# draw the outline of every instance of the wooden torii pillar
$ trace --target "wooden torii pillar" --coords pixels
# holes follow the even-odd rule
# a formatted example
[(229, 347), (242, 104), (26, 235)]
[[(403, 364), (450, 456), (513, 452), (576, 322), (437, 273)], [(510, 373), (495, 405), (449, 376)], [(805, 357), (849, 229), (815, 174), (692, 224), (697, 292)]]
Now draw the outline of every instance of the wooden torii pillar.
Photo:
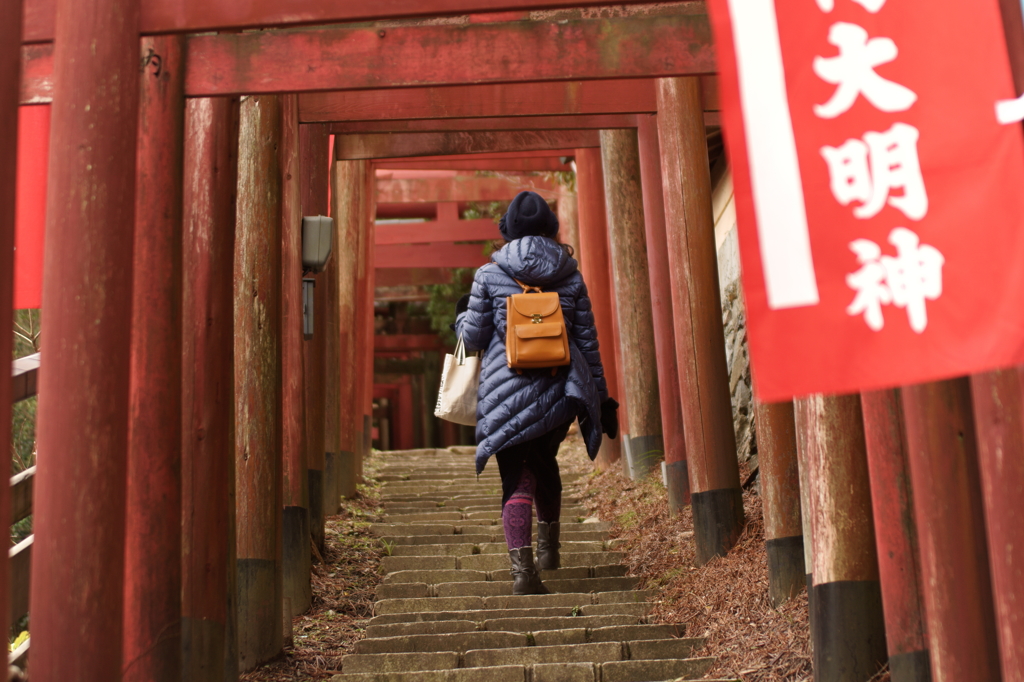
[(136, 198), (133, 299), (131, 322), (131, 372), (125, 568), (124, 679), (140, 682), (177, 682), (181, 679), (182, 509), (181, 503), (182, 399), (182, 249), (184, 98), (184, 36), (144, 37), (141, 53), (159, 55), (159, 69), (148, 63), (141, 72)]
[[(335, 223), (334, 273), (337, 279), (336, 324), (340, 334), (338, 354), (339, 396), (338, 400), (339, 440), (337, 483), (337, 496), (350, 497), (354, 494), (364, 440), (364, 420), (363, 397), (366, 370), (360, 363), (366, 341), (364, 318), (366, 291), (360, 284), (366, 280), (367, 253), (370, 245), (365, 243), (368, 178), (371, 174), (370, 162), (366, 160), (336, 160), (334, 164), (331, 198)], [(338, 504), (333, 499), (327, 508), (332, 512), (329, 506)]]
[(39, 468), (34, 489), (34, 543), (31, 586), (33, 679), (47, 682), (70, 680), (108, 682), (122, 679), (122, 625), (129, 400), (130, 338), (125, 322), (132, 308), (133, 232), (139, 77), (139, 4), (136, 0), (99, 0), (90, 4), (61, 0), (55, 6), (54, 104), (52, 113), (43, 304), (47, 312), (47, 360), (39, 375), (38, 447), (47, 454), (47, 466)]
[[(325, 348), (328, 332), (334, 325), (333, 311), (327, 303), (328, 274), (315, 277), (314, 304), (314, 337), (304, 343), (306, 447), (310, 525), (311, 535), (320, 552), (324, 552), (325, 484), (326, 379), (327, 371)], [(323, 124), (303, 124), (300, 129), (300, 163), (302, 206), (302, 215), (328, 215), (329, 167), (329, 137)]]
[[(17, 168), (17, 135), (10, 132), (18, 130), (18, 104), (20, 93), (20, 52), (22, 17), (22, 1), (7, 2), (0, 10), (0, 130), (9, 131), (0, 141), (0, 320), (13, 320), (14, 291), (15, 207)], [(0, 386), (0, 443), (11, 443), (11, 422), (12, 388), (10, 381), (1, 381)], [(9, 626), (8, 559), (0, 556), (0, 626), (5, 632)], [(10, 513), (9, 487), (3, 484), (0, 491), (0, 527), (9, 528)], [(0, 334), (0, 358), (12, 358), (12, 334)]]
[(280, 96), (262, 95), (242, 100), (240, 118), (235, 273), (235, 338), (237, 522), (238, 612), (239, 661), (241, 670), (247, 671), (279, 654), (283, 644), (282, 589), (282, 476), (280, 395), (282, 390), (281, 343), (282, 163), (280, 158), (282, 130), (282, 104)]
[(744, 519), (728, 379), (712, 213), (710, 177), (699, 81), (695, 78), (668, 78), (658, 80), (658, 123), (661, 151), (670, 275), (672, 279), (673, 313), (688, 467), (691, 490), (698, 565), (727, 552), (738, 539)]
[(196, 682), (234, 682), (238, 675), (235, 506), (234, 279), (239, 107), (231, 98), (199, 98), (186, 101), (184, 180), (183, 346), (182, 529), (182, 622), (183, 678)]
[(629, 431), (621, 434), (626, 452), (628, 473), (633, 478), (640, 478), (663, 459), (664, 453), (657, 367), (652, 314), (650, 278), (648, 266), (638, 137), (635, 129), (601, 130), (601, 150), (616, 308), (617, 312), (621, 367)]

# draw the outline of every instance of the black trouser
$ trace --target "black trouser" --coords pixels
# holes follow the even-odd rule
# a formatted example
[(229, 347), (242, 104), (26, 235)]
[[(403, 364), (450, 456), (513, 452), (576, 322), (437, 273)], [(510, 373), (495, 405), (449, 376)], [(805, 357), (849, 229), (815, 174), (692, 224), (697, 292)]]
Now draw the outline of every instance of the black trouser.
[(502, 507), (506, 504), (520, 485), (524, 471), (529, 471), (536, 480), (535, 499), (538, 520), (546, 522), (558, 521), (560, 512), (562, 486), (556, 458), (560, 444), (565, 438), (572, 422), (568, 422), (534, 439), (507, 448), (498, 452), (496, 457), (502, 482)]

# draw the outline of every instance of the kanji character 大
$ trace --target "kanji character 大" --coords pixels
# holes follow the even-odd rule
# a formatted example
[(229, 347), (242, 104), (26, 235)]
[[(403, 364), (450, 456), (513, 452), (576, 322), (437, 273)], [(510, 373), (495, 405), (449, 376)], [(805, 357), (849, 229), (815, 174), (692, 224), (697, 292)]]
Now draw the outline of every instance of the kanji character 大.
[[(877, 13), (885, 4), (887, 0), (854, 0), (870, 13)], [(816, 0), (819, 8), (824, 12), (831, 12), (834, 8), (835, 0)]]
[(893, 61), (899, 53), (894, 42), (888, 38), (869, 38), (866, 30), (855, 24), (839, 22), (831, 25), (828, 41), (839, 48), (839, 56), (827, 58), (819, 56), (814, 59), (813, 70), (821, 79), (838, 86), (828, 103), (813, 106), (814, 113), (820, 118), (832, 119), (848, 111), (853, 105), (859, 94), (879, 110), (889, 113), (908, 110), (917, 99), (917, 95), (907, 87), (883, 78), (874, 71), (876, 67)]
[[(886, 132), (867, 132), (861, 139), (850, 139), (838, 147), (823, 146), (820, 151), (828, 166), (832, 193), (839, 203), (845, 206), (855, 200), (862, 204), (853, 209), (854, 216), (861, 219), (870, 219), (879, 213), (886, 203), (901, 211), (911, 220), (921, 220), (927, 213), (929, 204), (920, 165), (917, 147), (919, 132), (916, 127), (903, 123), (896, 123)], [(902, 194), (893, 196), (891, 191), (902, 188)]]
[(920, 244), (919, 236), (905, 227), (896, 227), (889, 235), (889, 243), (896, 247), (897, 256), (882, 255), (879, 246), (870, 240), (860, 239), (851, 242), (850, 248), (856, 255), (862, 266), (858, 271), (847, 275), (846, 284), (856, 291), (856, 296), (846, 310), (847, 314), (854, 316), (862, 314), (868, 327), (874, 331), (880, 331), (884, 325), (881, 306), (891, 304), (906, 310), (910, 327), (916, 333), (924, 333), (928, 323), (926, 301), (938, 299), (942, 293), (942, 268), (946, 259), (934, 246)]

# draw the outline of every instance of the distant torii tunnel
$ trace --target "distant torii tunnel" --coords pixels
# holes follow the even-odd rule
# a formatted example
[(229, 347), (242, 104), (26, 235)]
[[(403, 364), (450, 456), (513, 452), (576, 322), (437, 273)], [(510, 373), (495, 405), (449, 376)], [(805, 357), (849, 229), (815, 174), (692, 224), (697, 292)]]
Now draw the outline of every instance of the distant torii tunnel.
[[(641, 476), (662, 462), (671, 510), (692, 505), (698, 562), (729, 552), (744, 525), (714, 226), (729, 208), (713, 205), (711, 164), (724, 169), (714, 52), (703, 2), (616, 5), (552, 0), (341, 2), (237, 3), (227, 0), (17, 0), (0, 8), (0, 130), (17, 131), (18, 106), (51, 106), (42, 301), (47, 323), (42, 357), (16, 362), (14, 383), (0, 382), (0, 442), (10, 441), (10, 404), (38, 393), (38, 467), (1, 488), (0, 509), (12, 522), (33, 513), (35, 534), (0, 567), (0, 614), (31, 615), (31, 677), (42, 682), (133, 680), (229, 682), (282, 651), (284, 620), (310, 604), (310, 542), (324, 548), (324, 520), (354, 494), (376, 428), (379, 445), (429, 445), (469, 438), (429, 424), (441, 341), (420, 329), (375, 335), (375, 301), (380, 288), (442, 283), (453, 267), (477, 267), (485, 257), (476, 243), (496, 238), (492, 221), (460, 219), (460, 204), (511, 199), (509, 176), (530, 184), (558, 206), (564, 241), (574, 246), (590, 291), (611, 394), (621, 401), (622, 439), (604, 441), (597, 464)], [(809, 587), (817, 679), (866, 681), (889, 659), (894, 680), (1024, 680), (1024, 624), (1016, 606), (1023, 598), (1024, 385), (1017, 369), (936, 385), (755, 407), (773, 604)], [(0, 145), (0, 312), (12, 313), (18, 135), (7, 134)], [(334, 256), (315, 282), (313, 335), (303, 336), (302, 216), (332, 215)], [(575, 193), (534, 173), (575, 170)], [(1024, 64), (1024, 29), (1010, 38)], [(385, 218), (427, 218), (423, 223), (380, 222)]]

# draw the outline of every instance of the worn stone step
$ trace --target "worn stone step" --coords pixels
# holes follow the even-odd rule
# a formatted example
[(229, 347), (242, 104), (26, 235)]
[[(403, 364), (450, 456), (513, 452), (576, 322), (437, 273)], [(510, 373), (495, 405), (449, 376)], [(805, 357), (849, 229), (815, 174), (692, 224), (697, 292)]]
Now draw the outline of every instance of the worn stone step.
[(629, 660), (664, 659), (682, 659), (689, 658), (695, 650), (702, 648), (706, 642), (706, 638), (677, 638), (673, 639), (655, 639), (630, 641), (625, 643)]
[[(619, 552), (590, 552), (572, 553), (562, 552), (561, 557), (561, 564), (566, 567), (603, 565), (621, 562), (624, 555)], [(490, 571), (505, 569), (509, 569), (511, 565), (507, 552), (503, 554), (482, 554), (459, 557), (458, 564), (460, 568)]]
[(444, 535), (446, 536), (455, 534), (455, 528), (454, 524), (424, 524), (420, 525), (404, 524), (380, 523), (374, 523), (370, 525), (369, 530), (371, 534), (384, 537), (397, 536), (426, 535)]
[(642, 640), (664, 640), (677, 638), (680, 634), (680, 629), (677, 625), (663, 624), (656, 625), (627, 625), (611, 626), (592, 629), (589, 633), (589, 641), (594, 642), (621, 641), (630, 642)]
[(415, 570), (453, 570), (458, 568), (459, 557), (447, 556), (412, 557), (406, 556), (384, 556), (381, 561), (381, 568), (384, 573), (390, 573), (398, 571)]
[[(446, 620), (444, 621), (437, 621), (368, 625), (365, 631), (365, 638), (392, 637), (425, 634), (444, 634), (460, 632), (471, 632), (483, 629), (479, 624), (471, 620)], [(493, 631), (502, 631), (501, 628), (488, 628)]]
[(410, 622), (429, 622), (451, 620), (472, 620), (480, 624), (490, 619), (519, 617), (524, 618), (567, 617), (572, 615), (574, 607), (557, 606), (553, 607), (516, 609), (489, 609), (450, 611), (420, 612), (400, 612), (384, 614), (378, 614), (371, 618), (368, 625), (387, 624)]
[(383, 580), (383, 584), (407, 583), (414, 583), (421, 582), (429, 584), (436, 584), (456, 582), (486, 581), (490, 578), (488, 572), (464, 570), (405, 570), (387, 574)]
[[(560, 554), (590, 552), (600, 552), (605, 550), (604, 542), (600, 541), (577, 541), (560, 538)], [(503, 541), (498, 542), (482, 543), (477, 545), (479, 554), (508, 554), (508, 549), (507, 544)]]
[(620, 625), (637, 625), (639, 618), (626, 615), (617, 616), (570, 616), (515, 618), (497, 618), (484, 621), (482, 628), (486, 630), (526, 632), (534, 633), (542, 631), (560, 630), (582, 628), (590, 629)]
[(344, 674), (361, 673), (388, 673), (456, 669), (459, 664), (460, 656), (459, 652), (436, 652), (432, 653), (396, 653), (374, 654), (352, 654), (342, 657), (342, 670)]
[(527, 669), (522, 666), (510, 666), (501, 668), (491, 668), (486, 670), (463, 668), (437, 670), (398, 672), (342, 673), (332, 677), (330, 682), (478, 682), (482, 681), (491, 682), (526, 682), (527, 676)]
[(469, 667), (487, 667), (507, 665), (530, 665), (550, 663), (599, 663), (607, 661), (619, 661), (623, 659), (623, 646), (619, 643), (597, 643), (589, 644), (554, 646), (533, 646), (513, 648), (474, 650), (468, 651), (463, 655), (464, 666)]
[(695, 658), (689, 659), (633, 660), (602, 663), (601, 668), (601, 682), (642, 682), (672, 680), (677, 680), (681, 678), (696, 679), (702, 677), (714, 663), (715, 658)]
[(415, 523), (419, 522), (436, 523), (451, 521), (462, 521), (464, 517), (462, 513), (457, 511), (431, 511), (415, 514), (390, 514), (386, 515), (385, 520), (389, 523)]
[[(639, 579), (626, 577), (616, 578), (601, 578), (551, 579), (545, 580), (541, 577), (545, 585), (552, 593), (583, 593), (621, 591), (633, 590)], [(506, 581), (492, 581), (483, 583), (475, 581), (439, 584), (434, 586), (434, 594), (439, 597), (454, 596), (495, 596), (511, 593), (511, 584)]]
[(410, 582), (404, 583), (381, 584), (377, 586), (375, 593), (375, 600), (417, 598), (424, 598), (432, 596), (431, 585), (423, 583)]
[[(437, 597), (398, 599), (387, 599), (375, 602), (374, 615), (402, 613), (411, 614), (423, 614), (429, 612), (450, 612), (501, 609), (537, 609), (561, 607), (570, 609), (567, 613), (550, 615), (571, 615), (574, 608), (583, 615), (645, 615), (651, 606), (646, 603), (612, 601), (598, 602), (604, 595), (613, 593), (598, 594), (567, 594)], [(418, 620), (414, 616), (406, 620)]]
[[(412, 525), (379, 523), (371, 525), (370, 532), (397, 544), (443, 544), (450, 542), (482, 544), (489, 543), (504, 543), (503, 528), (498, 524), (491, 526), (479, 526), (469, 527), (458, 534), (463, 537), (451, 538), (455, 533), (455, 524), (439, 526), (444, 529), (435, 534), (422, 532), (423, 524)], [(592, 524), (580, 523), (564, 524), (559, 538), (563, 542), (605, 542), (609, 536), (606, 531), (592, 529)], [(414, 528), (413, 532), (407, 534), (400, 531), (406, 528)], [(532, 537), (535, 545), (537, 535), (535, 531)]]
[(372, 654), (404, 652), (464, 652), (474, 649), (488, 649), (518, 647), (524, 647), (528, 645), (527, 635), (523, 633), (482, 631), (453, 633), (413, 635), (364, 639), (357, 641), (354, 645), (354, 652), (358, 654)]
[(480, 546), (474, 543), (463, 543), (462, 536), (453, 536), (459, 544), (436, 544), (430, 545), (424, 544), (392, 545), (390, 556), (460, 556), (480, 553)]

